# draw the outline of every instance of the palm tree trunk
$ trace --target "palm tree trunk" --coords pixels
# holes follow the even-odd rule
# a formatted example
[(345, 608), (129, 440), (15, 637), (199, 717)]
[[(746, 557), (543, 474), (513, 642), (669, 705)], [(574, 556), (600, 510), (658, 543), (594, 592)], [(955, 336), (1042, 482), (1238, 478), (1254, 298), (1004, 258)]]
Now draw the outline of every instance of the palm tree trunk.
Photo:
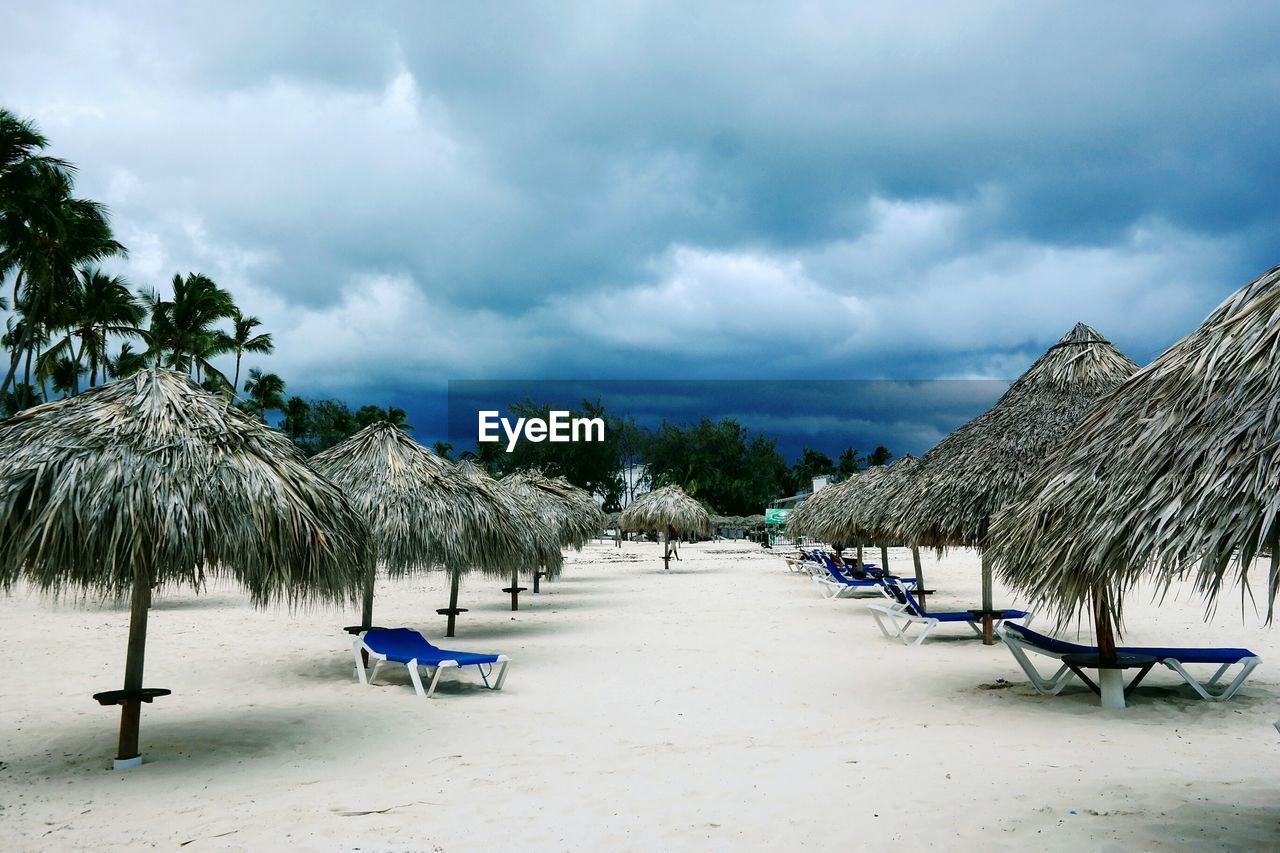
[(74, 341), (71, 342), (73, 370), (72, 383), (72, 392), (71, 396), (76, 396), (79, 392), (80, 359), (83, 355), (85, 346), (84, 339), (82, 338), (80, 350), (77, 352), (74, 345)]
[(242, 350), (237, 350), (236, 363), (233, 382), (232, 385), (232, 400), (237, 398), (239, 391), (239, 379), (241, 367)]
[[(27, 317), (23, 325), (23, 333), (22, 338), (15, 350), (15, 356), (11, 361), (8, 371), (0, 387), (0, 396), (8, 390), (16, 372), (17, 362), (17, 354), (29, 345), (31, 322), (31, 318)], [(23, 270), (19, 269), (13, 288), (13, 308), (18, 309), (18, 301), (23, 275)], [(29, 355), (28, 357), (28, 378), (29, 376)]]

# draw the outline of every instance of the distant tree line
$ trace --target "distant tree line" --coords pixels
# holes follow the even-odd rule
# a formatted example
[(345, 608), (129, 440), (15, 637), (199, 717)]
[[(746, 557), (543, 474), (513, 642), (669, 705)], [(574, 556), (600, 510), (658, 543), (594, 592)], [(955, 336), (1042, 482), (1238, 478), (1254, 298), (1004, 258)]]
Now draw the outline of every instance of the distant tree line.
[[(534, 469), (561, 476), (603, 498), (605, 510), (616, 510), (634, 495), (635, 487), (677, 484), (718, 513), (736, 515), (758, 514), (769, 501), (810, 488), (814, 476), (844, 477), (870, 466), (886, 464), (893, 454), (881, 445), (865, 456), (848, 447), (835, 459), (808, 447), (794, 463), (788, 464), (776, 447), (776, 439), (754, 433), (730, 417), (715, 421), (707, 418), (685, 425), (666, 423), (652, 430), (638, 426), (633, 419), (611, 416), (599, 402), (585, 401), (570, 413), (570, 417), (602, 418), (606, 424), (604, 442), (559, 443), (520, 441), (509, 454), (500, 443), (477, 444), (477, 449), (460, 454), (498, 476), (507, 471)], [(507, 406), (507, 417), (548, 417), (553, 406), (524, 400)], [(627, 480), (627, 471), (644, 465), (646, 480), (641, 483)], [(453, 445), (437, 443), (436, 452), (449, 455)]]

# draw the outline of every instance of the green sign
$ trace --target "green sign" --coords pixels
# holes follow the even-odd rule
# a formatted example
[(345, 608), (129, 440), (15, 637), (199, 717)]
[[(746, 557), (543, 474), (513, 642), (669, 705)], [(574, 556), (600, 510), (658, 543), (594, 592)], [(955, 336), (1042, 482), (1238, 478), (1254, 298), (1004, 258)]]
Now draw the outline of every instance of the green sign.
[(784, 524), (792, 509), (788, 508), (767, 508), (765, 514), (765, 520), (767, 524)]

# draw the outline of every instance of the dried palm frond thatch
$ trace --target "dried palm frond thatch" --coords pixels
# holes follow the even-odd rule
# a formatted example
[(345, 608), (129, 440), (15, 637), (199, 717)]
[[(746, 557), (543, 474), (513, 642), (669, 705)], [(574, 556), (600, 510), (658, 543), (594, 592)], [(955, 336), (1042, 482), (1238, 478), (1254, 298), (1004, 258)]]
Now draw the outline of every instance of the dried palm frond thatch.
[(1200, 326), (1114, 391), (1085, 419), (1013, 505), (996, 517), (988, 543), (990, 558), (1006, 581), (1065, 616), (1078, 612), (1102, 595), (1118, 618), (1125, 593), (1146, 573), (1165, 586), (1185, 577), (1212, 603), (1232, 574), (1247, 592), (1251, 568), (1260, 554), (1269, 556), (1267, 579), (1268, 619), (1273, 615), (1280, 559), (1280, 370), (1280, 267), (1276, 267), (1229, 296)]
[(701, 504), (683, 491), (678, 485), (668, 485), (641, 495), (621, 512), (619, 522), (623, 530), (634, 531), (660, 530), (664, 535), (664, 567), (668, 569), (671, 552), (671, 535), (689, 533), (706, 536), (711, 536), (710, 516)]
[(641, 495), (621, 512), (619, 521), (624, 529), (630, 531), (665, 530), (669, 528), (678, 533), (710, 535), (710, 516), (700, 503), (683, 491), (678, 485), (668, 485)]
[(954, 430), (924, 455), (912, 471), (907, 484), (899, 490), (892, 509), (906, 538), (925, 547), (982, 546), (991, 515), (1008, 502), (1104, 393), (1111, 391), (1135, 371), (1138, 366), (1089, 326), (1080, 322), (1028, 368), (989, 410)]
[(785, 530), (788, 535), (794, 537), (804, 536), (825, 542), (839, 549), (849, 542), (838, 537), (835, 523), (841, 507), (847, 506), (869, 472), (855, 472), (843, 481), (819, 489), (798, 503), (786, 519)]
[(499, 481), (501, 485), (514, 487), (521, 486), (533, 489), (545, 495), (561, 508), (557, 529), (562, 545), (579, 550), (603, 529), (605, 521), (604, 514), (595, 500), (586, 490), (572, 484), (562, 477), (549, 477), (533, 470), (512, 473)]
[(861, 532), (864, 539), (875, 542), (909, 541), (903, 534), (900, 521), (895, 511), (895, 500), (900, 491), (910, 487), (911, 475), (921, 459), (911, 454), (905, 454), (883, 469), (883, 474), (874, 481), (861, 496), (861, 507), (854, 522), (855, 528)]
[[(1020, 487), (1035, 474), (1072, 429), (1096, 406), (1098, 398), (1117, 387), (1137, 369), (1136, 365), (1089, 326), (1079, 323), (1030, 366), (989, 410), (956, 429), (922, 457), (895, 496), (891, 509), (907, 542), (939, 549), (950, 546), (984, 546), (991, 516), (1015, 497)], [(984, 557), (982, 573), (983, 642), (993, 643), (992, 575)]]
[[(312, 457), (311, 465), (340, 488), (368, 521), (376, 564), (393, 577), (416, 571), (446, 569), (460, 574), (477, 568), (493, 574), (504, 574), (540, 558), (529, 513), (519, 511), (492, 479), (468, 479), (457, 465), (434, 454), (392, 423), (385, 421), (372, 424), (343, 442)], [(371, 568), (366, 584), (361, 628), (372, 627), (373, 573)]]
[[(553, 478), (534, 471), (523, 471), (504, 476), (498, 484), (517, 501), (535, 511), (557, 538), (561, 545), (579, 550), (603, 529), (604, 516), (599, 506), (589, 493), (560, 477)], [(531, 564), (524, 567), (533, 575), (533, 593), (539, 593), (541, 577), (555, 578), (560, 574), (560, 564), (540, 567)], [(504, 591), (510, 592), (512, 610), (518, 610), (518, 595), (523, 589), (519, 584), (519, 570), (512, 569), (511, 587)]]
[[(531, 543), (531, 550), (509, 564), (508, 571), (491, 566), (482, 567), (484, 574), (497, 577), (508, 576), (512, 578), (512, 587), (504, 590), (512, 594), (513, 609), (516, 608), (518, 592), (523, 590), (518, 587), (518, 572), (523, 568), (537, 572), (539, 567), (554, 576), (559, 574), (563, 559), (557, 525), (557, 510), (542, 492), (519, 495), (516, 489), (503, 487), (482, 469), (468, 461), (452, 463), (458, 475), (473, 488), (489, 494), (504, 507), (505, 512), (517, 520), (517, 526), (526, 532)], [(453, 636), (456, 616), (463, 612), (457, 605), (460, 581), (463, 571), (450, 570), (451, 581), (449, 606), (436, 611), (448, 618), (446, 636)]]
[(119, 759), (126, 766), (136, 763), (139, 702), (152, 700), (142, 685), (147, 615), (152, 587), (175, 583), (201, 588), (210, 575), (226, 575), (243, 584), (255, 604), (314, 599), (342, 602), (354, 600), (362, 585), (369, 556), (365, 522), (334, 485), (312, 470), (287, 438), (201, 389), (182, 374), (156, 369), (92, 389), (65, 400), (32, 408), (0, 424), (0, 583), (8, 590), (20, 577), (54, 595), (72, 588), (113, 595), (129, 592), (132, 605), (124, 690), (98, 695), (102, 703), (123, 705)]

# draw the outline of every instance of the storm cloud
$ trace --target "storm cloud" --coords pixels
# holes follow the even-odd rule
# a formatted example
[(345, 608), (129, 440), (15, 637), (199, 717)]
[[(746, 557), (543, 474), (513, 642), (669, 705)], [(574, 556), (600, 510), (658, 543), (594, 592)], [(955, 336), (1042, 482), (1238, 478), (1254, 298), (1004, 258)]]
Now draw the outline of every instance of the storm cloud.
[(1011, 378), (1079, 319), (1095, 326), (1141, 363), (1191, 329), (1227, 293), (1276, 262), (1280, 10), (1237, 3), (1033, 4), (753, 4), (333, 4), (273, 2), (184, 9), (178, 4), (11, 4), (4, 13), (8, 48), (0, 57), (0, 103), (39, 123), (61, 155), (80, 165), (79, 192), (107, 203), (130, 258), (117, 266), (138, 287), (163, 287), (175, 272), (204, 271), (277, 335), (278, 352), (263, 364), (286, 378), (291, 392), (395, 403), (426, 419), (450, 378)]

